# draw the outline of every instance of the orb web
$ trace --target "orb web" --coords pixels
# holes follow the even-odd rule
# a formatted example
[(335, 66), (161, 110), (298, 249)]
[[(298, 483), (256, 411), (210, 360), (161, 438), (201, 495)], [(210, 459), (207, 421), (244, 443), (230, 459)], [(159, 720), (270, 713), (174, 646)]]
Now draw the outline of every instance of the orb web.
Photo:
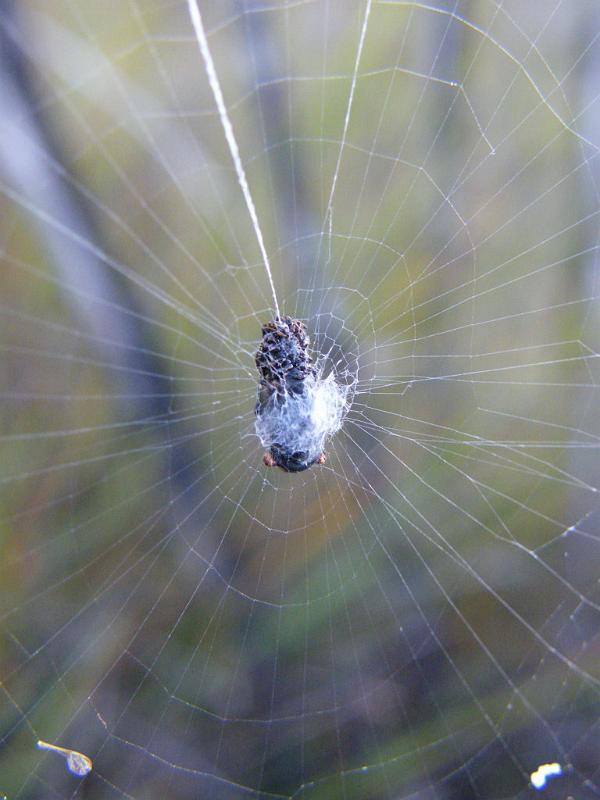
[[(599, 482), (598, 60), (598, 16), (593, 3), (482, 3), (312, 0), (198, 3), (210, 61), (203, 57), (187, 0), (120, 3), (25, 0), (2, 8), (0, 32), (1, 349), (0, 582), (0, 796), (123, 798), (416, 798), (494, 800), (499, 797), (598, 798)], [(256, 415), (260, 326), (286, 315), (305, 324), (310, 341), (300, 361), (272, 375)], [(327, 462), (295, 473), (263, 466), (263, 450), (303, 438), (312, 458), (325, 449)]]

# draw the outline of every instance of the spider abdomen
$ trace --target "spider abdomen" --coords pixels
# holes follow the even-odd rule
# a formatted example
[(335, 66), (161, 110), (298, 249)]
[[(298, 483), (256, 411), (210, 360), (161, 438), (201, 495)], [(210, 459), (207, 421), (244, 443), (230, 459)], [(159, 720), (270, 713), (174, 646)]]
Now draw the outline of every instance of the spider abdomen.
[(286, 390), (298, 393), (302, 390), (302, 382), (310, 375), (316, 375), (316, 370), (308, 349), (310, 343), (305, 326), (301, 321), (288, 317), (278, 318), (262, 326), (262, 342), (254, 360), (263, 380), (275, 391), (283, 394)]

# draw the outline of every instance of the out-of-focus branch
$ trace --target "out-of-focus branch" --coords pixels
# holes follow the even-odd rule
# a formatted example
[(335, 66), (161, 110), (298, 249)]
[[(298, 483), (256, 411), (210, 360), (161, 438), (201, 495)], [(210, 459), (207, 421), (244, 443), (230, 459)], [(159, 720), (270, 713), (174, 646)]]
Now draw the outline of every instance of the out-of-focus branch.
[[(160, 354), (160, 345), (139, 307), (135, 295), (122, 276), (106, 266), (112, 261), (105, 253), (92, 211), (85, 197), (78, 195), (67, 177), (66, 158), (45, 114), (36, 107), (35, 76), (21, 43), (25, 38), (20, 28), (16, 3), (6, 0), (0, 6), (0, 174), (4, 175), (7, 187), (39, 212), (28, 217), (38, 225), (36, 231), (58, 276), (65, 300), (80, 329), (89, 333), (100, 358), (109, 368), (110, 377), (123, 399), (119, 410), (124, 418), (155, 425), (154, 433), (165, 445), (165, 470), (170, 478), (172, 494), (180, 500), (173, 506), (174, 524), (193, 517), (196, 533), (198, 528), (197, 510), (206, 494), (200, 481), (198, 464), (202, 454), (190, 445), (191, 430), (185, 431), (177, 415), (177, 404), (170, 391), (171, 377), (166, 361)], [(171, 442), (168, 423), (177, 422), (177, 439)]]

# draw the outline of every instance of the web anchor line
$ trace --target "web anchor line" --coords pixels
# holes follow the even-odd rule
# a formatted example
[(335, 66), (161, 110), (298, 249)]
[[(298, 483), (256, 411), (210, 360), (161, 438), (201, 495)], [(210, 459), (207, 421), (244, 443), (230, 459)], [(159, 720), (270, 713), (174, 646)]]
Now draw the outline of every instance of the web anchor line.
[(209, 47), (197, 0), (188, 0), (188, 10), (200, 50), (226, 139), (234, 165), (239, 185), (242, 190), (258, 243), (267, 275), (277, 319), (281, 316), (270, 264), (255, 206), (243, 166), (238, 145), (228, 113), (212, 56)]

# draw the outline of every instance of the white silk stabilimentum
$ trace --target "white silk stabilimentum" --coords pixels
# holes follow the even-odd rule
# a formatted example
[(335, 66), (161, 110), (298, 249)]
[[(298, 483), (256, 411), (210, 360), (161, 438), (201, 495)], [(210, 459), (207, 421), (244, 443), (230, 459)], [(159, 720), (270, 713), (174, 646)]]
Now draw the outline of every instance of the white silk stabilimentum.
[(348, 398), (348, 387), (337, 383), (332, 373), (325, 378), (321, 379), (310, 376), (303, 381), (303, 390), (300, 395), (289, 391), (282, 395), (274, 392), (262, 408), (255, 421), (256, 432), (265, 448), (270, 448), (278, 445), (288, 453), (304, 453), (303, 460), (310, 462), (317, 460), (322, 453), (326, 441), (340, 429), (349, 407)]

